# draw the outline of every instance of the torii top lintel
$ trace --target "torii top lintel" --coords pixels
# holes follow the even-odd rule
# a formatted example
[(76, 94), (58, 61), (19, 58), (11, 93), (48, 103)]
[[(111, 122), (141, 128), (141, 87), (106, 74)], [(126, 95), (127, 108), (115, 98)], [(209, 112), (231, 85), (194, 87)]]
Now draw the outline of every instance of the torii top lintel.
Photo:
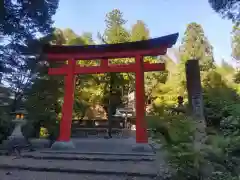
[(172, 34), (164, 36), (157, 38), (146, 40), (134, 42), (130, 42), (115, 44), (92, 45), (80, 46), (50, 45), (48, 44), (43, 47), (43, 53), (47, 54), (48, 60), (55, 60), (60, 61), (58, 60), (75, 59), (80, 59), (84, 60), (93, 59), (119, 58), (133, 57), (138, 56), (152, 56), (163, 55), (166, 53), (167, 49), (172, 47), (176, 42), (178, 38), (179, 34), (178, 33)]

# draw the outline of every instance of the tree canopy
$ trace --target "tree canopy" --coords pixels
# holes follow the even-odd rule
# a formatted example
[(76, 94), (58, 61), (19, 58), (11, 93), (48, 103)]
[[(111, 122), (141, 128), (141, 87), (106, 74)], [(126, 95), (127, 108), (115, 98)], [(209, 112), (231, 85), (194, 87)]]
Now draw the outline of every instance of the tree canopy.
[(31, 36), (36, 35), (36, 33), (40, 33), (47, 34), (51, 32), (52, 24), (52, 17), (55, 13), (58, 6), (59, 0), (38, 0), (40, 1), (28, 0), (24, 1), (18, 0), (17, 1), (11, 0), (3, 0), (0, 4), (0, 35), (6, 35), (17, 38), (21, 38), (25, 39)]
[(232, 20), (232, 21), (236, 23), (240, 22), (240, 1), (238, 0), (208, 0), (210, 4), (214, 10), (222, 15), (222, 16)]
[(234, 59), (238, 61), (240, 60), (240, 27), (239, 25), (235, 25), (233, 28), (232, 35), (232, 54)]
[[(58, 0), (52, 0), (48, 1), (44, 0), (36, 1), (31, 0), (21, 1), (20, 0), (16, 1), (12, 0), (6, 1), (5, 0), (0, 2), (0, 36), (4, 39), (0, 47), (1, 56), (0, 57), (0, 72), (2, 72), (3, 80), (9, 84), (12, 88), (13, 93), (15, 98), (14, 102), (13, 109), (14, 110), (18, 101), (21, 101), (25, 91), (30, 87), (33, 80), (35, 79), (38, 72), (38, 65), (40, 49), (43, 41), (48, 41), (46, 37), (52, 33), (53, 29), (52, 24), (53, 24), (52, 17), (55, 13), (58, 6)], [(39, 36), (45, 36), (45, 38), (38, 39)]]
[(213, 47), (212, 47), (204, 33), (203, 29), (200, 24), (194, 23), (189, 23), (183, 37), (181, 49), (182, 53), (182, 61), (186, 63), (186, 60), (192, 59), (199, 60), (200, 65), (202, 70), (206, 71), (214, 67)]

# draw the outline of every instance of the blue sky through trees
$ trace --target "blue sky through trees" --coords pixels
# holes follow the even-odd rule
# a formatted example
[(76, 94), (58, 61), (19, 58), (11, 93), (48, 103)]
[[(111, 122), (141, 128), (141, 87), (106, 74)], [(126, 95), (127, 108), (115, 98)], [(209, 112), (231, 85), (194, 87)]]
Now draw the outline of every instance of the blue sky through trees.
[(153, 0), (149, 1), (143, 0), (142, 1), (136, 0), (125, 1), (121, 0), (60, 0), (60, 5), (54, 18), (56, 27), (61, 28), (72, 28), (76, 33), (80, 34), (84, 32), (92, 32), (95, 40), (97, 40), (97, 32), (104, 32), (105, 24), (104, 22), (106, 13), (107, 13), (116, 8), (121, 10), (124, 14), (124, 18), (128, 21), (126, 27), (129, 28), (138, 20), (143, 20), (150, 30), (151, 37), (156, 37), (178, 32), (181, 34), (177, 44), (180, 44), (185, 30), (188, 23), (192, 22), (196, 22), (202, 25), (207, 36), (214, 48), (215, 61), (221, 62), (222, 58), (230, 62), (231, 60), (231, 36), (232, 24), (230, 20), (224, 20), (216, 13), (212, 10), (207, 0)]

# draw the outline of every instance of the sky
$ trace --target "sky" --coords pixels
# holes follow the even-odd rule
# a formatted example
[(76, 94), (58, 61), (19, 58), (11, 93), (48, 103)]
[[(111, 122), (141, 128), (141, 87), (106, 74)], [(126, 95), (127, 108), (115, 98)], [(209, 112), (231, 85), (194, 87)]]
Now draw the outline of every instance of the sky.
[(207, 37), (214, 48), (214, 54), (216, 62), (219, 63), (224, 59), (231, 63), (231, 31), (233, 25), (230, 20), (225, 20), (221, 18), (219, 14), (215, 13), (210, 6), (207, 0), (132, 0), (61, 0), (56, 14), (53, 19), (55, 20), (54, 26), (61, 29), (70, 28), (78, 34), (82, 34), (84, 32), (92, 32), (95, 40), (97, 40), (97, 32), (104, 33), (105, 25), (104, 21), (107, 13), (114, 9), (118, 9), (122, 12), (124, 17), (127, 21), (126, 28), (130, 29), (136, 22), (138, 20), (144, 21), (150, 31), (150, 34), (152, 38), (166, 35), (177, 32), (180, 34), (176, 47), (180, 44), (188, 23), (195, 22), (201, 24)]

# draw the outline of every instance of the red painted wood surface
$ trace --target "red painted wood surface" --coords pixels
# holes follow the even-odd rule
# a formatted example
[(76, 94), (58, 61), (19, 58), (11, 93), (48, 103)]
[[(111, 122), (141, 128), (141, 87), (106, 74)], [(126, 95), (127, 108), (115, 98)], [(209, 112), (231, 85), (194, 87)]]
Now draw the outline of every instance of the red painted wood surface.
[(62, 109), (62, 118), (60, 124), (60, 133), (58, 139), (58, 141), (69, 141), (71, 136), (71, 131), (72, 117), (73, 109), (74, 95), (75, 79), (74, 70), (76, 61), (72, 60), (69, 60), (68, 63), (68, 68), (66, 69), (67, 73), (64, 80), (64, 87), (65, 91), (64, 96), (64, 101)]
[[(112, 65), (108, 66), (107, 61), (108, 60), (102, 60), (103, 63), (99, 66), (82, 67), (78, 66), (75, 67), (74, 74), (94, 74), (112, 72), (135, 72), (137, 67), (137, 64), (130, 64)], [(143, 66), (143, 70), (144, 72), (157, 71), (164, 71), (165, 69), (165, 64), (163, 63), (154, 63), (152, 64), (148, 63), (144, 63)], [(68, 67), (66, 64), (64, 67), (56, 68), (49, 68), (48, 74), (51, 75), (67, 75), (68, 71)]]
[(144, 80), (144, 68), (143, 57), (141, 56), (136, 56), (136, 65), (135, 74), (136, 78), (135, 83), (135, 87), (136, 105), (136, 142), (139, 143), (146, 143), (148, 142), (147, 127), (145, 119), (145, 99)]
[(63, 52), (59, 52), (58, 54), (52, 53), (48, 53), (47, 56), (48, 60), (51, 61), (64, 61), (67, 59), (85, 60), (100, 59), (122, 58), (135, 57), (139, 55), (142, 56), (155, 56), (162, 55), (166, 54), (167, 48), (168, 47), (162, 46), (161, 47), (153, 49), (141, 50), (133, 52), (132, 51), (114, 52), (95, 53), (90, 53), (92, 54), (86, 53), (87, 54), (81, 53), (66, 54)]

